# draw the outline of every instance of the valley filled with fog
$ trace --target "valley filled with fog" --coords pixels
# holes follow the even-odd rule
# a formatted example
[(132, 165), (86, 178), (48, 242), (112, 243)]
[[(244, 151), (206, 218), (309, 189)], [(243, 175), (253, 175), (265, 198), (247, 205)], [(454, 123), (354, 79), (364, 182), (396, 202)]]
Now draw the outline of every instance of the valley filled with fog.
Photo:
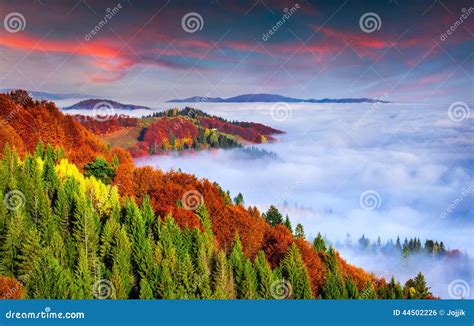
[[(449, 119), (447, 107), (415, 104), (303, 104), (293, 103), (276, 107), (271, 103), (223, 104), (219, 103), (167, 104), (151, 106), (157, 109), (190, 106), (227, 119), (260, 122), (287, 133), (277, 136), (278, 141), (254, 146), (277, 155), (249, 156), (239, 154), (240, 149), (204, 151), (195, 153), (163, 155), (141, 158), (135, 161), (138, 166), (148, 165), (165, 170), (175, 169), (217, 182), (234, 197), (241, 191), (246, 205), (256, 206), (264, 213), (272, 203), (284, 214), (288, 214), (294, 227), (297, 223), (303, 224), (307, 238), (312, 240), (319, 231), (340, 250), (348, 261), (385, 277), (393, 275), (403, 281), (422, 270), (435, 295), (446, 297), (448, 284), (457, 278), (462, 278), (473, 284), (470, 261), (456, 262), (464, 265), (462, 275), (456, 272), (458, 266), (426, 258), (403, 260), (399, 256), (385, 257), (364, 254), (345, 246), (348, 232), (355, 244), (362, 234), (374, 241), (380, 236), (383, 244), (389, 239), (418, 237), (423, 244), (426, 239), (443, 241), (447, 249), (455, 249), (472, 254), (473, 243), (474, 191), (474, 122), (472, 118), (457, 123)], [(138, 116), (151, 113), (141, 111), (114, 112)], [(66, 112), (70, 114), (89, 112)]]

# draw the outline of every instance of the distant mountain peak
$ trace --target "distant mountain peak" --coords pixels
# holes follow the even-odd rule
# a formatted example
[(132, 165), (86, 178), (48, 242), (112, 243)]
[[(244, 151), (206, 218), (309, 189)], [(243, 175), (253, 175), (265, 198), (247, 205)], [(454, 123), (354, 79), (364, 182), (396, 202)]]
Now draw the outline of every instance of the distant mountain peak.
[(106, 106), (114, 109), (125, 110), (135, 110), (139, 109), (146, 110), (153, 110), (150, 108), (145, 106), (141, 106), (130, 104), (126, 104), (111, 100), (101, 99), (88, 99), (79, 102), (71, 106), (63, 108), (63, 110), (91, 110), (95, 109), (98, 104), (101, 108)]

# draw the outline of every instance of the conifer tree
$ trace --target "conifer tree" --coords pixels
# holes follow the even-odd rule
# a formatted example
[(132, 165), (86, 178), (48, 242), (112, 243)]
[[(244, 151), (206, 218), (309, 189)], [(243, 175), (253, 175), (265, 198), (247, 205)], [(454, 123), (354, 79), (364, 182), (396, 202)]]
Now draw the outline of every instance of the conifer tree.
[(271, 268), (267, 261), (265, 257), (265, 253), (261, 250), (257, 255), (255, 262), (255, 267), (257, 279), (258, 297), (264, 299), (271, 299), (271, 285), (273, 280)]
[(113, 253), (113, 263), (111, 281), (114, 286), (115, 290), (114, 294), (117, 299), (125, 299), (129, 298), (134, 282), (134, 278), (132, 274), (131, 255), (132, 251), (130, 242), (126, 231), (123, 226), (115, 235), (115, 243)]
[(277, 208), (275, 206), (271, 205), (267, 211), (267, 212), (263, 214), (263, 216), (265, 219), (270, 225), (270, 226), (274, 226), (279, 224), (283, 224), (283, 218), (281, 214)]
[(431, 296), (433, 294), (428, 290), (431, 288), (427, 287), (426, 282), (424, 276), (420, 271), (415, 278), (414, 281), (414, 287), (416, 291), (417, 298), (422, 299), (426, 298)]
[(328, 270), (328, 272), (323, 290), (323, 297), (327, 299), (343, 299), (348, 298), (347, 287), (344, 280), (343, 276), (338, 264), (337, 257), (335, 250), (331, 246), (324, 258), (324, 262)]
[(326, 250), (326, 245), (324, 240), (321, 234), (321, 233), (318, 232), (318, 234), (316, 238), (315, 238), (313, 242), (313, 246), (317, 252), (325, 252)]
[(359, 296), (359, 292), (357, 287), (355, 283), (352, 278), (352, 277), (349, 276), (346, 281), (347, 295), (348, 298), (351, 299), (357, 299)]
[(290, 231), (292, 234), (293, 232), (293, 231), (290, 219), (289, 218), (288, 214), (286, 214), (284, 224)]
[(213, 299), (230, 299), (235, 297), (234, 281), (231, 269), (228, 265), (226, 257), (224, 252), (221, 251), (217, 253), (215, 259), (215, 265), (212, 278), (213, 290)]
[(242, 249), (242, 245), (238, 233), (235, 238), (233, 247), (231, 253), (229, 257), (229, 264), (232, 270), (235, 284), (236, 286), (237, 298), (242, 298), (244, 297), (242, 292), (243, 288), (244, 270), (245, 261), (245, 257)]
[(182, 259), (179, 261), (177, 277), (178, 289), (178, 298), (186, 299), (190, 299), (195, 297), (196, 290), (196, 286), (195, 277), (196, 276), (194, 267), (190, 255), (187, 253), (185, 253)]
[(244, 264), (243, 277), (242, 275), (241, 288), (237, 290), (240, 294), (241, 298), (249, 299), (253, 299), (257, 298), (257, 276), (254, 267), (251, 262), (247, 259)]
[(206, 235), (199, 235), (196, 239), (197, 243), (196, 268), (196, 273), (198, 276), (196, 281), (197, 283), (197, 295), (201, 298), (211, 298), (212, 293), (211, 288), (211, 277), (210, 258), (212, 254), (213, 250), (212, 246), (212, 242), (209, 242)]
[(82, 249), (85, 256), (84, 258), (91, 267), (96, 260), (96, 255), (98, 251), (99, 235), (98, 228), (99, 230), (99, 222), (97, 214), (89, 201), (88, 201), (83, 197), (76, 196), (76, 205), (74, 213), (74, 218), (73, 235), (78, 254)]
[(60, 299), (77, 298), (74, 282), (72, 281), (72, 277), (69, 271), (61, 266), (56, 259), (49, 254), (45, 254), (38, 263), (30, 278), (27, 279), (26, 284), (28, 297), (34, 299), (36, 298), (41, 299)]
[(75, 291), (76, 298), (81, 299), (93, 299), (93, 277), (90, 269), (88, 260), (85, 248), (79, 251), (79, 255), (74, 275), (74, 280), (76, 292)]
[(140, 289), (139, 298), (143, 300), (144, 299), (152, 299), (154, 298), (152, 290), (150, 285), (147, 279), (143, 278), (140, 282)]
[(19, 256), (18, 274), (20, 277), (24, 277), (28, 275), (32, 272), (43, 254), (43, 250), (40, 243), (40, 236), (34, 225), (25, 232), (25, 236), (24, 241), (21, 242), (21, 248)]
[(239, 192), (237, 196), (234, 199), (234, 203), (237, 205), (243, 205), (244, 203), (244, 201), (242, 193)]
[(323, 289), (323, 298), (326, 299), (340, 299), (344, 296), (342, 295), (340, 287), (338, 283), (338, 279), (336, 273), (331, 271), (327, 271), (326, 278)]
[(307, 299), (312, 298), (312, 292), (310, 283), (308, 273), (305, 266), (298, 248), (296, 244), (292, 243), (289, 248), (284, 258), (280, 264), (281, 271), (283, 278), (291, 284), (292, 288), (292, 297), (299, 299)]
[(367, 281), (364, 288), (360, 291), (360, 296), (358, 296), (362, 299), (377, 299), (376, 292), (372, 283), (368, 281)]
[(393, 276), (392, 276), (390, 281), (388, 285), (388, 293), (389, 299), (402, 299), (403, 297), (403, 291), (399, 282), (395, 282), (395, 280)]
[(21, 246), (25, 231), (25, 222), (23, 211), (17, 210), (13, 212), (10, 220), (7, 225), (4, 240), (3, 238), (0, 254), (0, 273), (7, 276), (12, 276), (17, 275), (20, 259)]
[(127, 201), (125, 204), (125, 223), (127, 226), (127, 230), (131, 241), (132, 249), (132, 261), (140, 279), (143, 278), (151, 277), (152, 268), (151, 267), (151, 262), (153, 259), (152, 253), (149, 246), (145, 223), (139, 210), (135, 203), (131, 201)]
[(141, 208), (141, 212), (143, 220), (145, 225), (146, 232), (147, 234), (153, 222), (154, 222), (155, 216), (152, 205), (151, 204), (150, 198), (147, 194), (143, 199), (142, 201)]
[(295, 238), (300, 238), (305, 239), (305, 234), (304, 229), (302, 224), (298, 223), (295, 229)]

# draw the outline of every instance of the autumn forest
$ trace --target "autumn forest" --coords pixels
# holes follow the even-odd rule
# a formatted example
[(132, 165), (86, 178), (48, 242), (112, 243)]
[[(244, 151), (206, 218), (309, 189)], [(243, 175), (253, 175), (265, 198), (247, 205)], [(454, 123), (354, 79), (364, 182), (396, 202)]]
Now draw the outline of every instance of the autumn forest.
[(259, 124), (225, 120), (194, 109), (171, 110), (141, 118), (119, 117), (101, 123), (84, 116), (65, 115), (51, 102), (34, 100), (23, 90), (0, 95), (0, 238), (0, 298), (7, 299), (94, 299), (389, 299), (434, 298), (422, 274), (414, 275), (404, 285), (394, 279), (381, 278), (350, 264), (319, 234), (314, 240), (306, 238), (303, 224), (292, 225), (291, 217), (285, 216), (274, 206), (262, 213), (255, 207), (245, 205), (244, 194), (232, 194), (215, 182), (177, 171), (166, 172), (148, 167), (135, 167), (131, 156), (152, 155), (169, 151), (225, 148), (272, 141), (272, 135), (284, 132)]

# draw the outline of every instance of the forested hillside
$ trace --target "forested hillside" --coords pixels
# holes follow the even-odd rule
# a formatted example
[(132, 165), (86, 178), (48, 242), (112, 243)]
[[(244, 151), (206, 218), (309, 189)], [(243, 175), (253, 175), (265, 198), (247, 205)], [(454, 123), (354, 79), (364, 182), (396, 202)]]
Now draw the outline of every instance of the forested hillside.
[(133, 118), (126, 116), (113, 115), (99, 118), (93, 116), (75, 115), (75, 119), (106, 142), (112, 145), (117, 145), (126, 149), (135, 157), (167, 153), (171, 151), (212, 149), (219, 148), (230, 148), (241, 147), (243, 142), (257, 144), (276, 140), (271, 136), (283, 132), (258, 123), (232, 121), (228, 121), (219, 117), (209, 115), (202, 111), (187, 107), (181, 110), (177, 108), (154, 113), (144, 118)]
[(284, 219), (274, 206), (262, 215), (256, 207), (245, 207), (242, 193), (234, 198), (215, 183), (186, 174), (134, 167), (129, 154), (119, 148), (110, 148), (72, 118), (65, 116), (51, 103), (34, 101), (22, 92), (0, 95), (0, 141), (3, 151), (0, 166), (0, 243), (0, 298), (139, 298), (143, 299), (162, 298), (319, 298), (324, 299), (347, 298), (431, 298), (422, 274), (411, 280), (403, 287), (393, 279), (388, 282), (347, 263), (319, 235), (312, 244), (305, 239), (303, 225), (297, 225), (293, 233), (290, 218)]

